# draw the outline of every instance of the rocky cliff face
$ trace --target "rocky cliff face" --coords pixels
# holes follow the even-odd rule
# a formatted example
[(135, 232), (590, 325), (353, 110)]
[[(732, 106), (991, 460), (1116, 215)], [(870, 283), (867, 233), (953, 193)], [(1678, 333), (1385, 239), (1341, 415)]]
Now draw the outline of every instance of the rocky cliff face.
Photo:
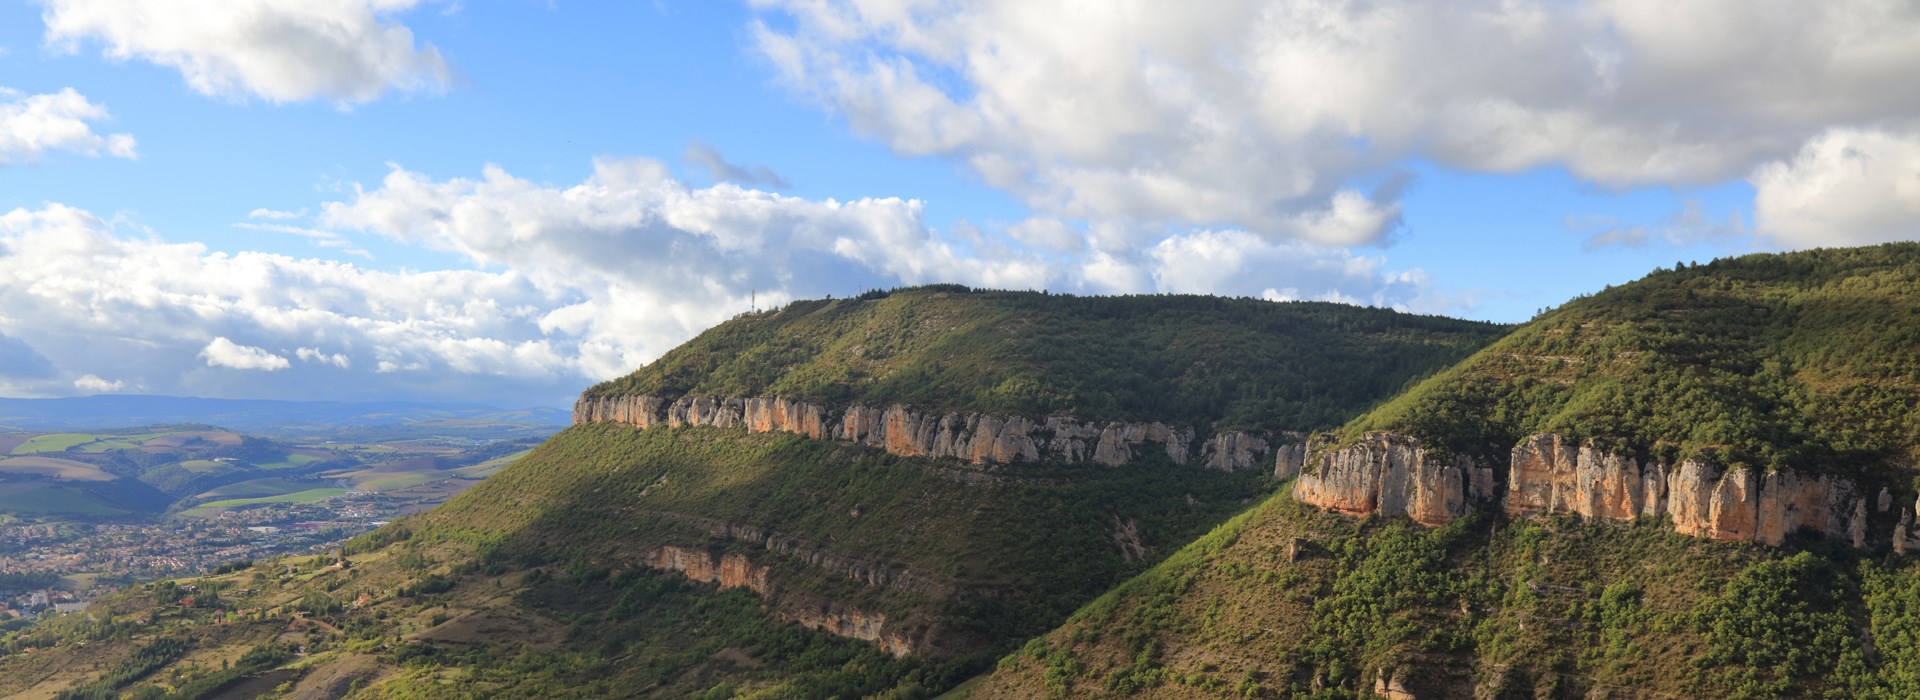
[[(886, 615), (801, 598), (776, 602), (772, 607), (776, 615), (806, 627), (872, 643), (896, 658), (914, 654), (917, 646), (912, 638), (889, 628)], [(738, 554), (717, 555), (706, 550), (663, 546), (643, 557), (641, 564), (650, 568), (680, 572), (691, 580), (715, 584), (722, 588), (747, 588), (774, 602), (775, 597), (769, 587), (767, 568), (753, 564), (746, 556)]]
[[(1596, 520), (1630, 521), (1641, 517), (1667, 515), (1680, 534), (1717, 540), (1758, 542), (1779, 546), (1791, 532), (1809, 529), (1863, 548), (1868, 540), (1868, 499), (1850, 480), (1829, 475), (1814, 476), (1785, 472), (1761, 474), (1743, 467), (1725, 470), (1691, 459), (1675, 465), (1641, 461), (1588, 444), (1577, 446), (1560, 434), (1532, 435), (1513, 449), (1505, 486), (1496, 485), (1494, 472), (1463, 458), (1436, 463), (1413, 437), (1374, 432), (1355, 444), (1319, 454), (1302, 470), (1293, 495), (1302, 502), (1340, 512), (1406, 515), (1423, 524), (1439, 525), (1463, 514), (1475, 502), (1497, 500), (1506, 514), (1519, 518), (1565, 512)], [(1913, 524), (1919, 501), (1892, 533), (1896, 551), (1920, 551), (1920, 532)], [(1889, 494), (1881, 508), (1884, 513), (1892, 506)], [(1276, 464), (1276, 475), (1287, 465)]]
[(1441, 525), (1465, 514), (1471, 502), (1485, 501), (1491, 493), (1492, 472), (1463, 457), (1442, 459), (1430, 454), (1415, 438), (1378, 431), (1349, 446), (1321, 453), (1299, 472), (1292, 495), (1301, 502), (1349, 514), (1380, 513), (1390, 515), (1404, 515), (1426, 525)]
[(709, 536), (720, 539), (747, 543), (824, 571), (872, 586), (936, 597), (945, 597), (953, 593), (949, 584), (922, 576), (904, 567), (883, 562), (831, 554), (821, 548), (781, 533), (752, 525), (725, 522), (721, 520), (665, 511), (639, 511), (647, 516), (681, 522), (704, 529)]
[(1782, 471), (1762, 475), (1743, 467), (1724, 471), (1691, 459), (1676, 465), (1646, 463), (1588, 445), (1576, 448), (1560, 435), (1533, 435), (1514, 449), (1504, 510), (1515, 516), (1567, 512), (1595, 519), (1625, 521), (1644, 516), (1669, 515), (1677, 531), (1692, 536), (1723, 540), (1745, 540), (1780, 545), (1788, 534), (1805, 528), (1864, 547), (1868, 504), (1849, 480), (1828, 475), (1813, 477)]
[[(574, 408), (574, 423), (615, 422), (642, 428), (696, 426), (740, 428), (753, 432), (788, 432), (816, 439), (834, 439), (865, 445), (906, 457), (952, 458), (976, 464), (1005, 464), (1053, 459), (1070, 462), (1095, 462), (1111, 466), (1125, 464), (1152, 450), (1162, 450), (1175, 462), (1185, 464), (1191, 461), (1197, 436), (1192, 428), (1178, 428), (1161, 423), (1085, 422), (1064, 415), (1039, 420), (972, 413), (930, 414), (902, 404), (880, 407), (856, 405), (839, 410), (796, 400), (773, 397), (742, 398), (690, 396), (668, 401), (656, 396), (581, 397)], [(1200, 446), (1199, 461), (1208, 467), (1230, 471), (1260, 467), (1272, 450), (1265, 436), (1238, 431), (1217, 434)]]

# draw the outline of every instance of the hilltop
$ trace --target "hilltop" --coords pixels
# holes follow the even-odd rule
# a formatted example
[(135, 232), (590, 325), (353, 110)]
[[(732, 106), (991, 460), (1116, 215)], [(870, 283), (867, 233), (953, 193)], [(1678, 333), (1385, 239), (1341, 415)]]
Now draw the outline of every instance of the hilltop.
[(781, 397), (831, 406), (911, 404), (930, 413), (960, 411), (1009, 416), (1073, 415), (1092, 421), (1153, 421), (1212, 429), (1320, 430), (1335, 427), (1405, 387), (1408, 379), (1432, 371), (1438, 359), (1461, 357), (1506, 331), (1504, 326), (1318, 302), (1275, 302), (1188, 295), (1082, 297), (1029, 292), (973, 291), (948, 284), (872, 293), (851, 299), (798, 301), (775, 310), (743, 316), (709, 330), (633, 374), (588, 388), (586, 398), (617, 395)]
[(1192, 697), (1912, 697), (1920, 692), (1920, 565), (1913, 560), (1920, 384), (1920, 245), (1746, 256), (1665, 270), (1554, 309), (1341, 429), (1318, 436), (1293, 485), (1101, 598), (967, 688), (975, 697), (1150, 696)]
[[(994, 658), (1272, 491), (1274, 467), (1298, 459), (1301, 435), (1335, 427), (1507, 331), (1503, 326), (1332, 305), (1184, 297), (1084, 298), (933, 286), (842, 300), (800, 302), (725, 323), (631, 375), (585, 392), (573, 426), (439, 509), (397, 522), (347, 546), (344, 567), (328, 558), (267, 563), (180, 583), (220, 593), (211, 608), (155, 592), (105, 603), (108, 620), (156, 619), (145, 625), (62, 622), (10, 642), (18, 647), (91, 638), (85, 656), (112, 673), (56, 671), (47, 653), (0, 662), (16, 684), (126, 688), (260, 677), (364, 688), (368, 695), (611, 693), (617, 689), (664, 697), (929, 695), (985, 668)], [(176, 647), (174, 629), (218, 618), (230, 622), (220, 636)], [(282, 641), (303, 638), (312, 656), (287, 669)], [(252, 661), (212, 673), (211, 658), (237, 659), (250, 648)]]

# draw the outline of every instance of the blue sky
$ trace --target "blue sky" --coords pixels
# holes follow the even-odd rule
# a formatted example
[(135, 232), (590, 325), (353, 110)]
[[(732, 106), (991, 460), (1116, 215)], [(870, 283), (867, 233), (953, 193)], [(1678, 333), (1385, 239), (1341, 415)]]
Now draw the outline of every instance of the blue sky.
[(58, 396), (108, 392), (274, 398), (465, 400), (561, 404), (588, 384), (626, 372), (748, 305), (936, 281), (1087, 293), (1183, 292), (1344, 301), (1507, 322), (1675, 262), (1751, 252), (1914, 239), (1920, 208), (1920, 96), (1885, 89), (1920, 66), (1920, 15), (1902, 4), (1705, 1), (1678, 14), (1653, 1), (1408, 4), (1224, 0), (1189, 4), (1040, 2), (435, 2), (424, 0), (256, 0), (215, 8), (145, 0), (0, 1), (0, 248), (0, 396)]

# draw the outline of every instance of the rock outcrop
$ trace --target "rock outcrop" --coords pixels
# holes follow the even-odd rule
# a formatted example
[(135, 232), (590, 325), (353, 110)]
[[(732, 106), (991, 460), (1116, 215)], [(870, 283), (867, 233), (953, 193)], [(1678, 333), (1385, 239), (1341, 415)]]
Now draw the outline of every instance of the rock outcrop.
[(1263, 462), (1263, 458), (1269, 451), (1268, 441), (1261, 436), (1239, 431), (1228, 431), (1217, 434), (1206, 442), (1202, 451), (1203, 462), (1206, 467), (1222, 471), (1235, 471), (1254, 468)]
[[(804, 599), (777, 602), (771, 606), (777, 616), (809, 628), (872, 643), (896, 658), (912, 655), (917, 646), (911, 637), (889, 628), (886, 615), (829, 603)], [(732, 553), (720, 555), (701, 549), (662, 546), (643, 557), (641, 564), (654, 569), (680, 572), (691, 580), (715, 584), (722, 588), (747, 588), (772, 601), (776, 598), (769, 587), (767, 567), (755, 565), (744, 555)]]
[(1786, 470), (1762, 475), (1742, 466), (1724, 471), (1692, 459), (1673, 466), (1652, 462), (1643, 464), (1634, 458), (1601, 449), (1591, 443), (1576, 448), (1561, 435), (1547, 434), (1531, 436), (1514, 448), (1504, 506), (1506, 513), (1518, 516), (1565, 512), (1599, 520), (1629, 521), (1644, 516), (1669, 515), (1677, 531), (1691, 536), (1730, 541), (1756, 541), (1778, 546), (1791, 532), (1806, 529), (1865, 546), (1866, 500), (1849, 480), (1829, 475), (1808, 478)]
[[(1476, 501), (1498, 499), (1501, 510), (1516, 518), (1561, 513), (1602, 521), (1631, 521), (1644, 516), (1667, 516), (1680, 534), (1725, 541), (1752, 541), (1778, 546), (1794, 531), (1809, 530), (1862, 547), (1868, 542), (1868, 498), (1851, 480), (1830, 475), (1810, 476), (1782, 470), (1763, 474), (1744, 466), (1724, 470), (1691, 458), (1674, 465), (1642, 461), (1589, 443), (1577, 446), (1560, 434), (1531, 435), (1513, 448), (1504, 489), (1495, 485), (1494, 471), (1462, 458), (1436, 463), (1413, 437), (1372, 432), (1356, 443), (1320, 454), (1303, 469), (1293, 495), (1302, 502), (1344, 513), (1404, 515), (1424, 524), (1439, 525), (1461, 515)], [(1920, 533), (1913, 524), (1920, 502), (1912, 510), (1902, 509), (1903, 520), (1892, 535), (1896, 551), (1920, 551)], [(1276, 475), (1286, 467), (1277, 461)]]
[(1403, 515), (1426, 525), (1442, 525), (1467, 513), (1470, 503), (1488, 499), (1493, 473), (1464, 457), (1445, 459), (1431, 454), (1412, 437), (1375, 431), (1352, 445), (1320, 453), (1300, 472), (1292, 493), (1298, 501), (1343, 513)]
[(718, 584), (720, 588), (746, 588), (764, 596), (768, 593), (767, 569), (753, 565), (745, 556), (738, 554), (715, 555), (709, 551), (669, 546), (654, 549), (642, 562), (645, 566), (656, 569), (680, 572), (692, 581)]
[(1894, 530), (1891, 541), (1894, 552), (1902, 554), (1920, 554), (1920, 527), (1916, 527), (1915, 518), (1920, 512), (1920, 498), (1917, 498), (1912, 508), (1902, 508), (1900, 519)]
[(1307, 443), (1278, 444), (1274, 449), (1275, 456), (1274, 471), (1274, 477), (1281, 480), (1293, 478), (1300, 474), (1305, 464), (1310, 447)]
[(945, 597), (952, 594), (951, 585), (919, 575), (903, 566), (832, 554), (817, 546), (761, 527), (666, 511), (641, 511), (648, 516), (680, 522), (704, 529), (708, 535), (717, 539), (743, 542), (789, 558), (817, 569), (872, 586), (936, 597)]
[[(1153, 422), (1085, 422), (1063, 415), (1039, 420), (972, 413), (931, 414), (900, 403), (885, 407), (854, 405), (841, 410), (777, 396), (750, 398), (687, 396), (670, 401), (652, 396), (619, 395), (581, 398), (574, 407), (574, 423), (614, 422), (642, 428), (700, 426), (743, 429), (753, 432), (783, 432), (866, 445), (905, 457), (953, 458), (976, 464), (1005, 464), (1051, 459), (1069, 462), (1095, 462), (1111, 466), (1126, 464), (1154, 449), (1162, 450), (1176, 463), (1189, 463), (1196, 439), (1194, 430)], [(1261, 466), (1269, 450), (1266, 438), (1247, 432), (1224, 432), (1206, 442), (1200, 455), (1206, 466), (1227, 471)]]

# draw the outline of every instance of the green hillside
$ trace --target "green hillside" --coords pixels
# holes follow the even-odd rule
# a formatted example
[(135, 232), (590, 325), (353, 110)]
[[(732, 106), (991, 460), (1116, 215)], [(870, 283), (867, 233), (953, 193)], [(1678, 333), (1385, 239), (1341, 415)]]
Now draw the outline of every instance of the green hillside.
[[(366, 695), (403, 697), (603, 695), (618, 691), (652, 696), (925, 697), (990, 667), (993, 659), (1059, 622), (1081, 605), (1273, 491), (1269, 469), (1216, 472), (1151, 451), (1120, 467), (1049, 462), (991, 465), (899, 456), (842, 442), (715, 428), (649, 429), (596, 423), (572, 427), (433, 512), (398, 522), (349, 545), (350, 569), (327, 568), (324, 562), (264, 563), (194, 584), (228, 589), (216, 611), (130, 595), (111, 604), (118, 620), (157, 618), (127, 634), (137, 641), (215, 615), (262, 627), (241, 636), (258, 645), (302, 608), (340, 631), (308, 634), (303, 680), (361, 667)], [(1209, 430), (1227, 426), (1299, 431), (1334, 427), (1503, 333), (1505, 327), (1342, 306), (1186, 297), (1095, 299), (937, 287), (900, 291), (863, 300), (804, 302), (725, 323), (631, 376), (591, 390), (655, 394), (783, 395), (836, 405), (901, 401), (948, 410), (1154, 420)], [(718, 557), (737, 554), (765, 573), (766, 595), (714, 588), (639, 565), (663, 545)], [(871, 645), (804, 629), (783, 620), (818, 613), (853, 631), (865, 620), (912, 640), (912, 656), (893, 660)], [(0, 663), (22, 687), (94, 682)], [(111, 639), (102, 626), (68, 622), (40, 633)], [(173, 684), (158, 674), (138, 674), (122, 687)], [(128, 644), (88, 652), (119, 660), (138, 647)]]
[(969, 411), (1034, 417), (1071, 413), (1090, 420), (1156, 421), (1199, 427), (1311, 430), (1335, 427), (1406, 386), (1405, 382), (1465, 356), (1507, 330), (1505, 326), (1315, 302), (1282, 303), (1200, 296), (1079, 297), (1028, 292), (971, 291), (955, 286), (929, 286), (838, 300), (797, 301), (777, 310), (743, 316), (715, 327), (627, 377), (596, 385), (586, 395), (636, 394), (655, 395), (783, 396), (828, 405), (909, 403), (937, 411)]
[(1762, 467), (1871, 476), (1885, 466), (1920, 462), (1920, 317), (1920, 244), (1746, 256), (1655, 272), (1642, 280), (1568, 302), (1349, 426), (1348, 434), (1379, 429), (1410, 433), (1432, 444), (1499, 463), (1523, 436), (1543, 432), (1615, 439), (1627, 450), (1667, 460), (1698, 456)]
[(1315, 511), (1281, 495), (1187, 547), (1078, 612), (1071, 621), (999, 662), (996, 673), (966, 685), (959, 698), (1152, 697), (1207, 698), (1372, 698), (1384, 677), (1419, 698), (1910, 698), (1920, 694), (1920, 566), (1909, 560), (1886, 560), (1815, 540), (1782, 549), (1687, 538), (1655, 523), (1626, 526), (1583, 525), (1564, 519), (1503, 522), (1481, 515), (1432, 530), (1401, 520), (1357, 519)]
[[(1628, 524), (1584, 524), (1571, 516), (1511, 520), (1494, 507), (1430, 530), (1397, 518), (1351, 518), (1304, 507), (1282, 493), (1077, 612), (1070, 622), (999, 662), (996, 672), (965, 687), (972, 697), (1370, 697), (1581, 698), (1802, 697), (1909, 698), (1920, 694), (1920, 562), (1889, 552), (1877, 533), (1864, 550), (1806, 532), (1789, 537), (1784, 548), (1687, 538), (1654, 517)], [(1529, 434), (1554, 431), (1670, 462), (1679, 458), (1844, 475), (1891, 491), (1897, 504), (1912, 503), (1920, 432), (1920, 246), (1905, 245), (1751, 256), (1663, 271), (1553, 310), (1342, 429), (1349, 440), (1374, 429), (1412, 433), (1427, 445), (1506, 468), (1512, 446)]]

